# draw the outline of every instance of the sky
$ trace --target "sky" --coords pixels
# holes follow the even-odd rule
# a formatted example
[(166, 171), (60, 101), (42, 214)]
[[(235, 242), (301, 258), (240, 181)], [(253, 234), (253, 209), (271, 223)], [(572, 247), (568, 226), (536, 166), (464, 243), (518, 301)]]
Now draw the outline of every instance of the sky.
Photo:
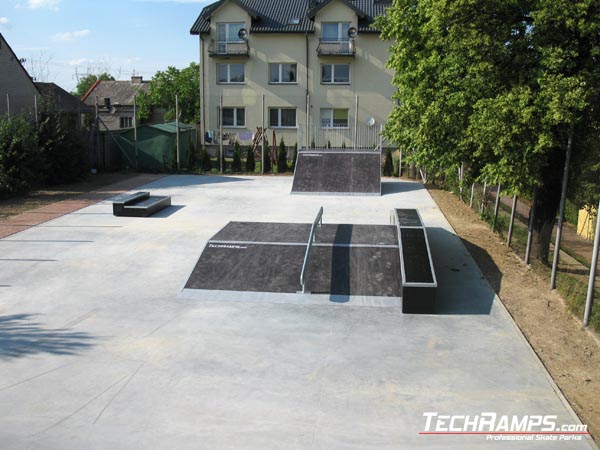
[(0, 31), (18, 57), (27, 59), (24, 66), (39, 81), (54, 82), (68, 91), (73, 91), (77, 84), (77, 78), (90, 72), (95, 73), (107, 71), (118, 79), (129, 79), (134, 73), (148, 80), (159, 70), (172, 66), (183, 68), (193, 61), (198, 62), (198, 37), (188, 33), (203, 7), (215, 0), (0, 0)]

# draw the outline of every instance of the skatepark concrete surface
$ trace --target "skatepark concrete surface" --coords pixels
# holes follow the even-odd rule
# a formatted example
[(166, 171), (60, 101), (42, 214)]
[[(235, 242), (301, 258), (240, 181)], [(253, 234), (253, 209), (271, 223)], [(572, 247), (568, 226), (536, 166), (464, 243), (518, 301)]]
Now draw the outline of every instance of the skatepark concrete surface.
[[(487, 412), (511, 416), (554, 415), (557, 425), (579, 423), (427, 191), (419, 183), (384, 181), (382, 197), (290, 196), (291, 177), (240, 177), (170, 176), (139, 188), (155, 195), (171, 195), (173, 206), (150, 218), (113, 217), (111, 201), (104, 201), (0, 240), (0, 449), (262, 449), (595, 449), (588, 436), (579, 441), (488, 441), (486, 435), (424, 435), (427, 413), (475, 416)], [(303, 304), (301, 295), (286, 301), (234, 301), (186, 299), (179, 296), (207, 240), (230, 221), (312, 222), (320, 206), (324, 207), (323, 223), (388, 224), (391, 208), (418, 208), (428, 230), (439, 286), (437, 315), (403, 315), (399, 307), (366, 306), (338, 299)]]

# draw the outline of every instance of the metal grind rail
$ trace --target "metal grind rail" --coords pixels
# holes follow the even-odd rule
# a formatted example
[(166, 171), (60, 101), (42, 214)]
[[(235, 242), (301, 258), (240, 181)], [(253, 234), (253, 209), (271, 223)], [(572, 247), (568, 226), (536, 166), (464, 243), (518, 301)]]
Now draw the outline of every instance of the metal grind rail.
[(304, 258), (301, 272), (300, 277), (300, 283), (302, 287), (302, 293), (306, 293), (306, 271), (310, 254), (314, 241), (315, 241), (316, 227), (322, 225), (323, 206), (321, 206), (317, 215), (311, 227), (310, 233)]

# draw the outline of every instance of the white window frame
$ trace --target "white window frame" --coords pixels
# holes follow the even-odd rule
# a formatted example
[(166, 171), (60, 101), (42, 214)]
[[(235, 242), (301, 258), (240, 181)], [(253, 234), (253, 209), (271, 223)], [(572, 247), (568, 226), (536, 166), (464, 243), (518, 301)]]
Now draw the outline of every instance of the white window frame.
[[(246, 84), (246, 63), (218, 63), (216, 66), (217, 73), (216, 74), (217, 80), (217, 84), (235, 84), (239, 85)], [(243, 66), (244, 72), (244, 81), (231, 81), (231, 65), (235, 64)], [(227, 66), (227, 81), (219, 81), (219, 66)]]
[[(351, 85), (351, 67), (350, 63), (322, 63), (321, 66), (321, 84), (332, 85)], [(335, 67), (338, 66), (348, 66), (348, 81), (340, 82), (335, 82)], [(331, 81), (323, 81), (323, 66), (332, 66), (331, 75)]]
[[(293, 107), (269, 107), (269, 127), (279, 129), (298, 129), (298, 119), (297, 108)], [(295, 110), (295, 119), (296, 124), (293, 126), (281, 126), (282, 120), (282, 110)], [(271, 110), (278, 110), (278, 121), (276, 126), (271, 124)]]
[[(222, 22), (216, 24), (216, 32), (217, 54), (227, 54), (228, 43), (232, 43), (237, 44), (245, 41), (236, 35), (231, 39), (229, 39), (230, 26), (234, 25), (239, 26), (240, 24), (242, 29), (246, 27), (244, 22)], [(224, 40), (219, 39), (219, 29), (221, 26), (225, 26), (225, 36)]]
[[(245, 107), (232, 106), (222, 107), (222, 110), (219, 109), (219, 124), (222, 124), (222, 128), (246, 128), (246, 114)], [(233, 125), (225, 125), (223, 122), (223, 111), (227, 109), (233, 109)], [(237, 116), (238, 110), (244, 110), (244, 124), (239, 126)]]
[[(270, 63), (268, 68), (269, 72), (268, 76), (269, 84), (281, 84), (285, 85), (298, 84), (298, 64), (295, 62), (279, 62), (277, 63)], [(296, 66), (296, 81), (293, 82), (281, 81), (283, 77), (283, 65), (289, 65)], [(278, 65), (278, 81), (271, 81), (271, 65)]]
[[(239, 26), (240, 24), (242, 29), (246, 27), (244, 22), (221, 22), (217, 23), (216, 34), (216, 38), (217, 43), (239, 43), (244, 41), (236, 35), (233, 39), (229, 39), (229, 34), (230, 26), (234, 25)], [(225, 26), (225, 40), (219, 40), (219, 27)]]
[[(343, 108), (321, 108), (320, 113), (320, 120), (322, 129), (349, 129), (350, 118), (349, 115), (349, 109)], [(346, 111), (346, 122), (347, 122), (345, 126), (334, 126), (334, 111)], [(323, 125), (323, 111), (329, 111), (329, 125)]]
[(337, 39), (331, 40), (326, 39), (322, 30), (322, 40), (322, 42), (345, 42), (350, 40), (349, 35), (343, 33), (343, 29), (344, 25), (348, 25), (348, 28), (352, 27), (352, 22), (322, 22), (322, 29), (324, 28), (324, 25), (329, 25), (336, 24), (338, 28), (337, 35)]

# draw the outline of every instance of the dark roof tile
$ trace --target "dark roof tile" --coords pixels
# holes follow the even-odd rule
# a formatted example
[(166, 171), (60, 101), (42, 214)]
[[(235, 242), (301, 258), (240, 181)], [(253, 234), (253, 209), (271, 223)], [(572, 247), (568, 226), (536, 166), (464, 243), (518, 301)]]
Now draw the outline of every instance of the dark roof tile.
[[(227, 1), (233, 1), (247, 10), (253, 18), (250, 33), (314, 33), (314, 17), (310, 17), (311, 13), (321, 8), (320, 4), (328, 4), (331, 0), (316, 1), (312, 0), (221, 0), (205, 7), (190, 30), (190, 34), (204, 34), (210, 32), (210, 17), (215, 10)], [(371, 25), (375, 17), (384, 14), (386, 9), (391, 5), (391, 1), (387, 2), (379, 0), (341, 0), (353, 7), (359, 16), (358, 32), (377, 32)], [(292, 19), (299, 19), (297, 24), (292, 23)]]

